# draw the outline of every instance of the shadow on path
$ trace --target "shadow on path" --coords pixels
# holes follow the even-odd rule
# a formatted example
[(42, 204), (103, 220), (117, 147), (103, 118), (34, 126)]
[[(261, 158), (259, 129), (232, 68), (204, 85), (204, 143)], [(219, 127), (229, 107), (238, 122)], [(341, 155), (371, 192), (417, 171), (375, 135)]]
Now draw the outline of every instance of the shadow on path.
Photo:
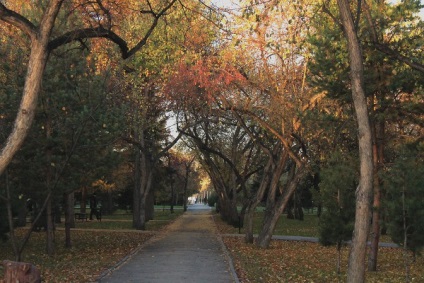
[(196, 282), (221, 283), (238, 282), (232, 263), (218, 234), (212, 218), (210, 208), (201, 204), (196, 204), (189, 207), (188, 211), (171, 224), (165, 230), (154, 237), (133, 254), (100, 276), (97, 282), (150, 282), (154, 283), (177, 282)]

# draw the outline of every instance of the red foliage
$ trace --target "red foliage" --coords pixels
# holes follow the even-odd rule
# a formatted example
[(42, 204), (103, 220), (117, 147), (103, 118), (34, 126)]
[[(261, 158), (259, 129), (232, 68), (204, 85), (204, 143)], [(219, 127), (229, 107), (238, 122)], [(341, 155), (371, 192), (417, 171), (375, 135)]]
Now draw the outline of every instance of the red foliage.
[(180, 62), (175, 72), (170, 78), (165, 88), (164, 92), (171, 100), (175, 101), (195, 103), (195, 101), (205, 102), (209, 103), (215, 101), (217, 97), (227, 90), (236, 83), (240, 83), (246, 80), (239, 71), (233, 66), (227, 63), (221, 61), (216, 57), (206, 57), (192, 63)]

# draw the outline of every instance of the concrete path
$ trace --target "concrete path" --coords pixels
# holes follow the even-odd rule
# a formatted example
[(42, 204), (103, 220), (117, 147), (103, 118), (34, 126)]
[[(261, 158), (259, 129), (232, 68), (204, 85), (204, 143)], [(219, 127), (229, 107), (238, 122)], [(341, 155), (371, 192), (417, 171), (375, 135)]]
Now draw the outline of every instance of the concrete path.
[(180, 217), (163, 232), (156, 236), (134, 254), (102, 275), (98, 281), (104, 283), (120, 282), (166, 283), (170, 282), (223, 283), (238, 282), (231, 260), (222, 242), (217, 233), (211, 214), (210, 208), (201, 204), (190, 205), (187, 212)]

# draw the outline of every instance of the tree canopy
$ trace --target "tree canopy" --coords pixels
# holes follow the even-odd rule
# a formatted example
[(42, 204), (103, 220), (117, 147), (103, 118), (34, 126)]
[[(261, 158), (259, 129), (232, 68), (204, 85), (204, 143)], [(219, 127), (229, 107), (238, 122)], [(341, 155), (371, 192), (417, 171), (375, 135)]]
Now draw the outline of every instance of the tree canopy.
[[(110, 211), (117, 199), (133, 210), (133, 227), (144, 230), (147, 222), (154, 216), (153, 205), (155, 201), (186, 204), (188, 194), (200, 187), (200, 171), (207, 174), (215, 191), (221, 217), (231, 225), (246, 225), (245, 242), (253, 243), (252, 220), (257, 207), (265, 207), (264, 220), (255, 245), (268, 248), (278, 217), (296, 207), (301, 210), (299, 195), (305, 187), (318, 195), (316, 204), (323, 208), (322, 221), (323, 244), (340, 243), (353, 235), (348, 277), (348, 282), (363, 282), (366, 245), (372, 219), (372, 246), (377, 248), (384, 211), (391, 236), (415, 252), (421, 248), (422, 226), (405, 230), (400, 224), (411, 221), (408, 214), (399, 219), (395, 213), (407, 206), (411, 215), (419, 215), (422, 208), (413, 201), (422, 197), (422, 176), (411, 174), (417, 162), (406, 149), (412, 149), (420, 156), (423, 142), (424, 24), (418, 13), (423, 6), (419, 0), (404, 1), (394, 4), (383, 1), (320, 1), (298, 0), (276, 1), (242, 1), (221, 8), (214, 3), (193, 0), (87, 1), (40, 0), (36, 1), (0, 1), (0, 8), (0, 90), (0, 176), (8, 181), (0, 186), (0, 199), (9, 206), (9, 219), (25, 209), (18, 196), (27, 195), (39, 199), (43, 211), (53, 211), (51, 200), (58, 203), (76, 193), (83, 204), (88, 193), (98, 190), (107, 195)], [(370, 257), (376, 267), (377, 251), (373, 248)], [(65, 214), (70, 219), (73, 209)], [(178, 150), (170, 150), (178, 143)]]

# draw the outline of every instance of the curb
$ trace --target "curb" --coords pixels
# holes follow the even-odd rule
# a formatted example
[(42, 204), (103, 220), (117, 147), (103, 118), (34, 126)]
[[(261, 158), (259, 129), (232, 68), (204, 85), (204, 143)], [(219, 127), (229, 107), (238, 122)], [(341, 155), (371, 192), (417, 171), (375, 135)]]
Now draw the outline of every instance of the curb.
[[(222, 235), (220, 233), (214, 232), (217, 238), (225, 255), (226, 258), (229, 265), (231, 274), (235, 283), (240, 283), (239, 279), (235, 270), (233, 261), (227, 248), (224, 243), (222, 239)], [(215, 219), (211, 213), (211, 217), (213, 222), (215, 226), (215, 231), (217, 230)]]

